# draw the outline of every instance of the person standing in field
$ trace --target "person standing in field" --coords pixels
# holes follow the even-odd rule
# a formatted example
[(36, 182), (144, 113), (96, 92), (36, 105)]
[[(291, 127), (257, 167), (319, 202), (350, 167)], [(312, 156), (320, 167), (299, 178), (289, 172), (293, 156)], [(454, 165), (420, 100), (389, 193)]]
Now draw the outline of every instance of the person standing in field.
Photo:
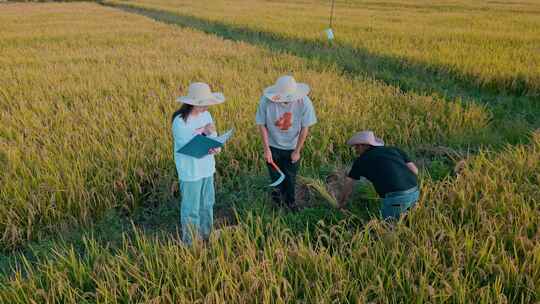
[(369, 180), (374, 186), (377, 192), (382, 199), (381, 208), (382, 217), (385, 219), (397, 219), (402, 214), (415, 205), (419, 197), (419, 191), (417, 179), (418, 171), (416, 166), (402, 150), (394, 147), (385, 147), (383, 141), (375, 136), (372, 131), (362, 131), (354, 135), (347, 143), (354, 148), (358, 156), (354, 162), (346, 180), (339, 201), (340, 208), (344, 207), (352, 191), (355, 181), (363, 177)]
[(312, 102), (308, 96), (310, 88), (307, 84), (297, 83), (292, 76), (282, 76), (277, 80), (276, 84), (265, 89), (259, 103), (256, 115), (256, 122), (261, 133), (264, 151), (264, 158), (268, 165), (271, 179), (275, 180), (280, 176), (270, 164), (274, 163), (285, 173), (285, 180), (271, 192), (272, 201), (279, 206), (285, 205), (294, 212), (298, 209), (295, 200), (295, 192), (296, 176), (299, 169), (299, 163), (306, 139), (309, 133), (309, 128), (317, 122), (316, 116)]
[(177, 97), (177, 101), (183, 104), (172, 116), (172, 131), (174, 143), (174, 158), (179, 179), (181, 195), (181, 213), (180, 217), (182, 229), (182, 241), (191, 246), (194, 236), (208, 241), (213, 225), (213, 207), (215, 200), (214, 183), (215, 163), (214, 154), (220, 153), (220, 149), (210, 149), (207, 155), (200, 159), (176, 152), (197, 135), (212, 136), (217, 136), (216, 129), (211, 115), (208, 111), (209, 106), (223, 103), (225, 99), (222, 93), (212, 93), (208, 84), (197, 82), (190, 85), (188, 91), (188, 96)]

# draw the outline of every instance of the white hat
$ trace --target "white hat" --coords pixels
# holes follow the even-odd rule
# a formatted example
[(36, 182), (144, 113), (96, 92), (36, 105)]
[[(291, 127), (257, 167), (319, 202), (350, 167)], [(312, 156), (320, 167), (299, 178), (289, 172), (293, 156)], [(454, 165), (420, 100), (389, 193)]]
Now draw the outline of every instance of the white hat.
[(384, 146), (384, 142), (382, 139), (375, 137), (374, 133), (371, 131), (362, 131), (357, 133), (348, 140), (347, 143), (349, 145), (365, 144), (373, 146)]
[(263, 93), (265, 97), (269, 99), (274, 102), (292, 102), (301, 99), (306, 96), (310, 92), (310, 88), (307, 84), (301, 83), (297, 83), (292, 76), (282, 76), (277, 80), (276, 84), (265, 89)]
[(188, 96), (177, 97), (176, 101), (179, 102), (196, 106), (207, 106), (219, 104), (224, 102), (226, 97), (221, 93), (212, 93), (208, 84), (200, 82), (195, 82), (190, 85), (188, 91)]

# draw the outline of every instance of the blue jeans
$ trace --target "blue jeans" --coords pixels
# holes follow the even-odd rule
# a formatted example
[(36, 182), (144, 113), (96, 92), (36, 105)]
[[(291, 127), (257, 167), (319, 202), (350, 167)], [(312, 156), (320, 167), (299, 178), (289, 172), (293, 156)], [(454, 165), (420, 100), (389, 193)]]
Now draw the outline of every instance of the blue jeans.
[(182, 197), (181, 204), (180, 218), (182, 229), (182, 241), (188, 245), (192, 244), (194, 236), (207, 240), (213, 227), (213, 207), (215, 200), (214, 181), (213, 176), (194, 181), (186, 182), (180, 180), (180, 188)]
[(414, 206), (419, 198), (419, 190), (417, 186), (412, 188), (404, 191), (400, 191), (388, 193), (385, 196), (382, 200), (381, 207), (381, 211), (383, 219), (393, 218), (397, 219), (410, 208)]

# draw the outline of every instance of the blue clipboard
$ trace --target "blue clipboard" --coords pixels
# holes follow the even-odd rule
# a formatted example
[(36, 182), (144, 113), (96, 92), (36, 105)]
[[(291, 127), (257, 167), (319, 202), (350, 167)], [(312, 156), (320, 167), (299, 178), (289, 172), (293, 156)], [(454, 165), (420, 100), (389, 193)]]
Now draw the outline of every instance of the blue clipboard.
[(209, 137), (201, 135), (197, 135), (190, 141), (179, 149), (177, 152), (183, 154), (197, 158), (201, 158), (207, 155), (210, 149), (223, 147), (225, 143), (231, 136), (233, 132), (233, 128), (221, 136), (217, 137)]

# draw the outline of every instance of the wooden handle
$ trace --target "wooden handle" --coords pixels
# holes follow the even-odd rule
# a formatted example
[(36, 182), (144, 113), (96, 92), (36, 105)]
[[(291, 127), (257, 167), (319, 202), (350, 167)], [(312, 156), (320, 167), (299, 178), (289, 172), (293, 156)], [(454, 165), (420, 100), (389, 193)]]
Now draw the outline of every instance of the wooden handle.
[(280, 170), (278, 166), (277, 166), (273, 161), (269, 163), (274, 169), (275, 170), (279, 172)]

